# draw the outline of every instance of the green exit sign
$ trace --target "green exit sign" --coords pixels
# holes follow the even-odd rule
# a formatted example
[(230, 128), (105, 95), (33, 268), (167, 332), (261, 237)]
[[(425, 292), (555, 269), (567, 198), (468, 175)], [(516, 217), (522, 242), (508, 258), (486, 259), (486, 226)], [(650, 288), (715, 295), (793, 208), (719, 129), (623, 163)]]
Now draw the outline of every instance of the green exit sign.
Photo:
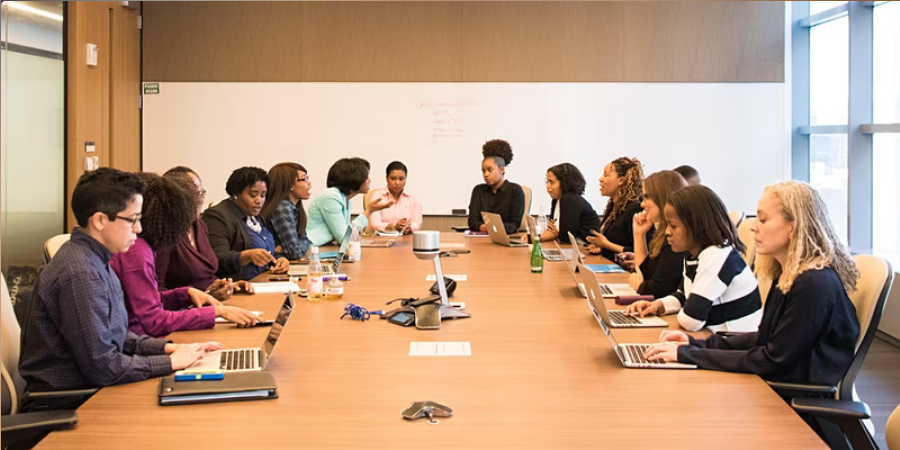
[(143, 86), (143, 92), (145, 95), (152, 94), (159, 94), (159, 84), (157, 83), (145, 83)]

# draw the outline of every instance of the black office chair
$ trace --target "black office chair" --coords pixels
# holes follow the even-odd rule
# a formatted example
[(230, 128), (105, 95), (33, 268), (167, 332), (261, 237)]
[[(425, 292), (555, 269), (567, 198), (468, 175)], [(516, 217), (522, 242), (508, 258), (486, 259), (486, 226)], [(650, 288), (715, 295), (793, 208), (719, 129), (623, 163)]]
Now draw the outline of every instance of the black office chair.
[(20, 346), (20, 328), (9, 296), (5, 278), (0, 275), (0, 305), (2, 309), (0, 316), (0, 331), (2, 337), (2, 361), (0, 365), (2, 392), (2, 449), (25, 449), (33, 447), (48, 433), (55, 430), (73, 426), (78, 421), (74, 410), (98, 390), (92, 389), (30, 393), (24, 392), (24, 382), (18, 372), (18, 365)]
[(863, 421), (871, 417), (867, 405), (855, 401), (854, 382), (877, 330), (885, 303), (892, 284), (893, 272), (890, 264), (883, 259), (870, 255), (858, 255), (853, 258), (860, 272), (860, 277), (857, 282), (857, 290), (849, 297), (855, 306), (860, 328), (860, 335), (857, 342), (855, 355), (847, 372), (836, 386), (799, 384), (768, 381), (767, 383), (783, 397), (791, 400), (791, 405), (798, 412), (812, 418), (818, 426), (820, 435), (832, 449), (872, 449), (877, 448)]

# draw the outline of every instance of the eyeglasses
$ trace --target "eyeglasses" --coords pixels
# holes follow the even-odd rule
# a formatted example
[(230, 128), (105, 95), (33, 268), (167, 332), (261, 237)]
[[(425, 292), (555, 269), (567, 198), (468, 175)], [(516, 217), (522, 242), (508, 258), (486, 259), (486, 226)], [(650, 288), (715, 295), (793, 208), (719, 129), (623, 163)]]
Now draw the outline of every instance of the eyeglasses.
[(129, 223), (132, 228), (133, 229), (137, 227), (141, 222), (142, 216), (138, 215), (132, 218), (124, 217), (116, 215), (115, 215), (113, 220), (118, 219), (120, 219), (128, 223)]
[(310, 180), (308, 176), (305, 177), (297, 179), (297, 182), (309, 182)]
[(207, 192), (205, 189), (201, 189), (198, 191), (200, 199), (201, 198), (205, 198), (207, 194)]

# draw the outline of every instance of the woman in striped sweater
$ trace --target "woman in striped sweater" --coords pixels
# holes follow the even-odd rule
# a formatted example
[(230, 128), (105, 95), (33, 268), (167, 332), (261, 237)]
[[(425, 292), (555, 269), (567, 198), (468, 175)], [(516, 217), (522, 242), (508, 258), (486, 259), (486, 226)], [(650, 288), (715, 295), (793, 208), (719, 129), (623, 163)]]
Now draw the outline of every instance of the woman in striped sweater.
[(669, 196), (664, 213), (668, 225), (665, 232), (669, 244), (674, 252), (688, 252), (684, 265), (682, 287), (673, 294), (651, 302), (643, 301), (630, 305), (627, 311), (643, 316), (647, 314), (669, 314), (678, 313), (678, 322), (686, 330), (697, 331), (705, 326), (711, 331), (756, 331), (762, 316), (762, 307), (756, 278), (739, 253), (745, 248), (738, 238), (736, 230), (721, 199), (710, 189), (704, 186), (690, 186), (674, 192)]

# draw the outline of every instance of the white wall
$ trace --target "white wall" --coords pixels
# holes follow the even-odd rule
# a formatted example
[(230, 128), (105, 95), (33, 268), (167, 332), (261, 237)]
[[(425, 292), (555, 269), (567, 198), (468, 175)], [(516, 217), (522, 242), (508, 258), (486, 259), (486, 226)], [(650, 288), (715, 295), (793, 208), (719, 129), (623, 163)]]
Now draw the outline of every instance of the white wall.
[(448, 214), (452, 208), (467, 208), (471, 187), (480, 182), (481, 144), (498, 137), (510, 141), (516, 155), (508, 170), (508, 179), (534, 189), (533, 214), (542, 206), (547, 210), (550, 201), (543, 188), (547, 167), (565, 161), (576, 163), (588, 180), (587, 198), (600, 213), (605, 204), (597, 184), (604, 165), (620, 155), (637, 156), (645, 165), (646, 174), (688, 163), (700, 170), (704, 183), (716, 190), (730, 208), (753, 212), (763, 186), (789, 176), (786, 164), (784, 86), (780, 83), (695, 84), (691, 83), (160, 83), (159, 95), (144, 95), (143, 170), (161, 172), (176, 165), (188, 165), (199, 172), (212, 201), (224, 198), (224, 182), (233, 169), (243, 165), (255, 165), (266, 169), (281, 161), (297, 161), (307, 167), (313, 180), (314, 195), (324, 189), (328, 167), (339, 157), (360, 156), (371, 161), (373, 186), (383, 186), (383, 167), (396, 158), (410, 166), (408, 190), (422, 197), (425, 213)]

